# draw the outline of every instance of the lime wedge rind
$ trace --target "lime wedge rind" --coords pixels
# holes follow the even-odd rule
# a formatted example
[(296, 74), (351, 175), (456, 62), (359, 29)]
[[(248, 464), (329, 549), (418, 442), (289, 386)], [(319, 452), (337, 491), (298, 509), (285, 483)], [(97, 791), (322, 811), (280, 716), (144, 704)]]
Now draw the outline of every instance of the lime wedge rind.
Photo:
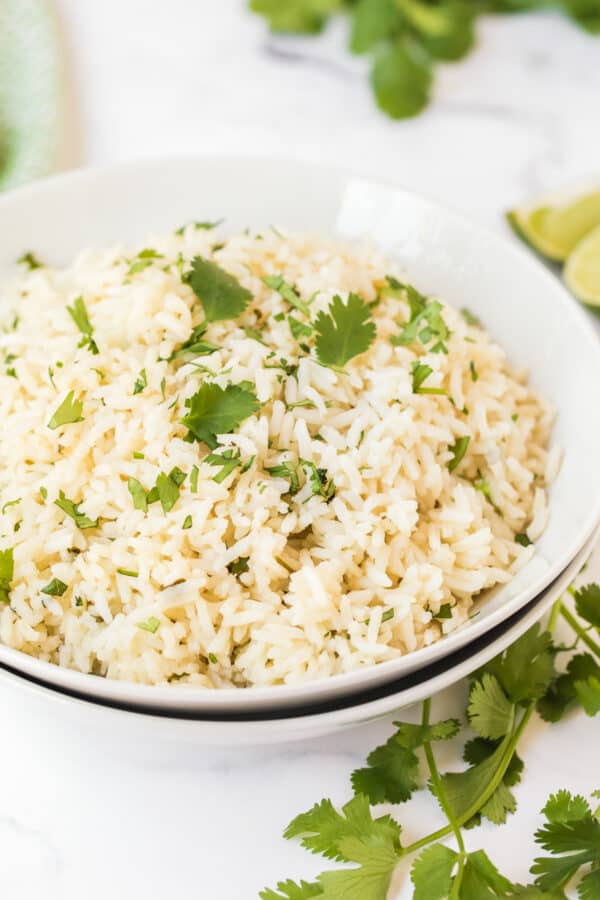
[(580, 241), (569, 257), (564, 270), (564, 281), (569, 290), (582, 302), (592, 308), (600, 315), (600, 224)]
[(569, 196), (565, 194), (555, 196), (535, 205), (511, 210), (507, 216), (508, 222), (520, 238), (543, 256), (557, 262), (564, 262), (584, 237), (600, 225), (600, 188), (585, 194), (581, 193)]

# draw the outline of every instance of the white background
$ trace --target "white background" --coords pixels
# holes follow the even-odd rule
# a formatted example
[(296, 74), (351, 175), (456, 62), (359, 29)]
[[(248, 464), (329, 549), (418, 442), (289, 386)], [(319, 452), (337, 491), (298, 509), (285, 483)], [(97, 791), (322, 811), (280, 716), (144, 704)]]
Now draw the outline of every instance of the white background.
[[(441, 70), (433, 106), (416, 121), (394, 124), (379, 114), (372, 104), (362, 62), (343, 53), (344, 29), (338, 26), (316, 42), (269, 38), (261, 20), (246, 13), (242, 0), (58, 0), (70, 73), (74, 162), (96, 164), (132, 158), (207, 151), (248, 152), (337, 162), (388, 177), (463, 210), (490, 227), (503, 228), (500, 211), (531, 194), (581, 178), (600, 180), (599, 146), (600, 44), (553, 14), (487, 20), (480, 28), (478, 49), (467, 62)], [(10, 900), (157, 899), (175, 895), (194, 900), (253, 900), (262, 887), (282, 877), (309, 877), (327, 865), (280, 837), (289, 819), (325, 795), (340, 804), (350, 798), (348, 776), (373, 746), (391, 734), (391, 719), (335, 737), (280, 747), (213, 751), (173, 748), (169, 755), (150, 745), (133, 747), (99, 740), (96, 734), (65, 731), (36, 719), (7, 693), (1, 696), (5, 725), (0, 743), (0, 887)], [(586, 792), (600, 786), (598, 763), (600, 720), (574, 713), (558, 726), (533, 722), (521, 747), (528, 767), (518, 793), (519, 811), (503, 829), (484, 827), (466, 836), (472, 850), (483, 845), (506, 874), (524, 882), (534, 851), (532, 836), (547, 793), (561, 786)], [(440, 822), (434, 803), (424, 794), (399, 811), (407, 843)], [(457, 712), (465, 691), (462, 684), (434, 701), (434, 714), (443, 717)], [(404, 871), (400, 873), (392, 897), (411, 897)], [(455, 748), (447, 745), (440, 754), (442, 764), (455, 762)], [(600, 577), (600, 561), (597, 557), (589, 576)]]

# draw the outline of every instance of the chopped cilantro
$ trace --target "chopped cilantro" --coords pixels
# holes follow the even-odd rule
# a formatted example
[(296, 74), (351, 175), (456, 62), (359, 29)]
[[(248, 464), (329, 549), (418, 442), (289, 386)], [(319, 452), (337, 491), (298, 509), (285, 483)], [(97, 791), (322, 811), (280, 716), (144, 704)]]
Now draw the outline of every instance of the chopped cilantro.
[(265, 276), (262, 280), (265, 285), (278, 293), (292, 306), (306, 316), (310, 318), (310, 309), (308, 304), (301, 299), (296, 289), (286, 282), (282, 275)]
[(313, 334), (313, 329), (311, 325), (308, 325), (302, 322), (291, 315), (290, 314), (287, 318), (291, 333), (294, 339), (297, 340), (302, 337), (309, 337)]
[(192, 268), (183, 277), (184, 282), (189, 285), (201, 302), (207, 323), (236, 318), (244, 311), (252, 299), (252, 294), (238, 282), (236, 278), (213, 262), (200, 256), (196, 256), (192, 262)]
[(230, 433), (246, 419), (258, 410), (260, 405), (251, 386), (241, 385), (228, 385), (224, 389), (215, 384), (205, 383), (185, 404), (189, 411), (182, 421), (196, 440), (203, 442), (214, 451), (217, 445), (217, 435)]
[(77, 423), (83, 421), (82, 413), (83, 407), (82, 400), (74, 400), (74, 392), (70, 391), (60, 405), (56, 410), (49, 421), (47, 427), (53, 430), (67, 424)]
[(212, 479), (217, 483), (222, 483), (237, 467), (241, 466), (240, 452), (238, 448), (234, 449), (227, 449), (221, 454), (211, 453), (203, 461), (212, 466), (217, 466), (221, 467), (219, 472)]
[(297, 467), (293, 462), (286, 462), (270, 467), (265, 467), (265, 471), (274, 477), (285, 479), (289, 481), (289, 492), (292, 496), (299, 492), (300, 485)]
[(472, 359), (469, 364), (469, 365), (472, 381), (475, 382), (478, 380), (479, 376), (474, 363)]
[(133, 458), (137, 460), (142, 460), (146, 457), (144, 453), (138, 451), (134, 451), (133, 454)]
[(145, 489), (137, 479), (130, 477), (127, 484), (129, 492), (132, 497), (134, 508), (146, 512), (148, 508), (148, 503)]
[(274, 321), (275, 321), (279, 322), (284, 320), (286, 315), (282, 312), (278, 313), (273, 316)]
[(411, 370), (412, 378), (412, 388), (414, 393), (421, 394), (426, 394), (447, 395), (447, 390), (440, 388), (432, 388), (422, 387), (423, 384), (434, 371), (429, 365), (415, 361), (412, 366)]
[(249, 562), (249, 557), (240, 557), (229, 564), (228, 564), (227, 568), (230, 573), (237, 576), (244, 573), (249, 571), (248, 560)]
[(453, 455), (447, 465), (450, 472), (453, 472), (457, 467), (464, 457), (470, 441), (470, 436), (462, 436), (456, 440), (454, 444), (449, 447), (449, 449)]
[(462, 308), (460, 311), (464, 319), (469, 325), (474, 326), (481, 327), (481, 322), (479, 318), (472, 312), (467, 308)]
[(134, 570), (130, 570), (123, 568), (117, 568), (116, 572), (124, 576), (131, 577), (137, 577), (139, 576), (139, 572)]
[(515, 542), (519, 544), (524, 547), (531, 546), (532, 542), (529, 538), (525, 532), (515, 534), (515, 539), (514, 537)]
[(187, 530), (191, 529), (193, 522), (192, 516), (188, 514), (185, 518), (182, 525), (182, 530)]
[(160, 384), (160, 388), (163, 401), (167, 400), (166, 399), (166, 395), (165, 391), (166, 387), (166, 379), (164, 376), (161, 380)]
[(134, 384), (133, 394), (136, 395), (142, 392), (147, 386), (147, 376), (146, 369), (144, 368), (140, 370), (140, 371)]
[(50, 596), (63, 596), (69, 586), (57, 578), (53, 578), (45, 587), (41, 588), (41, 592)]
[(44, 267), (44, 264), (35, 256), (33, 252), (30, 251), (23, 254), (17, 261), (17, 263), (23, 265), (31, 271), (40, 268)]
[(79, 507), (83, 501), (76, 503), (66, 497), (62, 489), (59, 493), (59, 498), (53, 502), (64, 512), (73, 519), (80, 530), (98, 527), (98, 519), (93, 520), (83, 513), (80, 512)]
[(435, 338), (436, 342), (434, 348), (435, 352), (448, 352), (445, 343), (450, 334), (449, 330), (442, 316), (443, 306), (437, 301), (431, 301), (410, 285), (405, 285), (405, 290), (410, 309), (410, 319), (403, 327), (400, 333), (390, 339), (392, 344), (402, 346), (413, 343), (418, 338), (424, 346)]
[(240, 470), (240, 474), (243, 474), (248, 471), (251, 467), (255, 459), (255, 455), (253, 455), (247, 459), (245, 463), (241, 466)]
[(9, 548), (0, 551), (0, 602), (8, 604), (10, 601), (10, 591), (11, 585), (14, 575), (14, 564), (13, 549)]
[(197, 465), (193, 465), (190, 476), (190, 489), (192, 493), (196, 493), (198, 490), (198, 485), (199, 469)]
[(315, 403), (308, 399), (302, 399), (304, 400), (297, 401), (293, 403), (287, 404), (286, 407), (289, 410), (297, 408), (310, 408), (314, 409), (317, 408)]
[(147, 248), (139, 252), (136, 257), (131, 262), (127, 275), (130, 276), (144, 270), (148, 267), (152, 265), (155, 260), (164, 258), (162, 254), (151, 248)]
[(448, 619), (452, 618), (452, 608), (450, 603), (443, 603), (440, 607), (437, 613), (433, 613), (433, 618), (440, 619)]
[[(158, 476), (156, 482), (156, 488), (160, 502), (165, 513), (168, 513), (174, 506), (179, 498), (179, 485), (169, 476), (161, 472)], [(147, 502), (150, 502), (149, 497)]]
[(54, 390), (57, 391), (57, 389), (56, 385), (54, 381), (54, 371), (52, 367), (48, 365), (48, 374), (50, 382)]
[(213, 664), (218, 664), (218, 659), (216, 655), (214, 653), (210, 652), (208, 655), (208, 660)]
[(315, 321), (317, 359), (323, 365), (341, 369), (348, 361), (366, 351), (375, 339), (376, 331), (368, 305), (356, 294), (350, 292), (346, 304), (338, 294), (333, 299), (327, 312), (320, 312)]
[(394, 618), (395, 612), (394, 608), (389, 608), (382, 614), (381, 621), (382, 624)]
[(520, 416), (516, 413), (514, 413), (511, 415), (511, 419), (513, 422), (517, 422), (519, 417)]
[(20, 503), (22, 498), (18, 498), (13, 500), (5, 502), (2, 507), (1, 510), (2, 514), (4, 514), (8, 508), (9, 508)]
[(87, 347), (93, 355), (97, 355), (99, 352), (97, 345), (93, 337), (94, 330), (89, 318), (83, 298), (80, 296), (75, 299), (72, 307), (67, 305), (67, 310), (79, 330), (83, 336), (78, 345), (80, 347)]
[(181, 346), (178, 350), (173, 353), (170, 359), (175, 359), (187, 355), (191, 355), (195, 357), (209, 355), (219, 349), (217, 345), (203, 339), (207, 326), (205, 321), (194, 328), (189, 337)]
[(176, 235), (181, 236), (188, 227), (192, 227), (196, 230), (210, 230), (214, 229), (224, 222), (224, 219), (221, 219), (213, 221), (194, 221), (186, 223), (178, 228), (175, 232)]
[(151, 616), (145, 621), (138, 623), (138, 628), (145, 631), (149, 632), (153, 634), (157, 631), (160, 625), (160, 620), (153, 616)]
[(243, 329), (244, 333), (248, 338), (252, 339), (265, 346), (267, 345), (263, 338), (261, 331), (259, 329), (249, 326), (244, 326)]
[(39, 490), (39, 492), (41, 496), (44, 500), (46, 500), (48, 495), (47, 489), (43, 486), (41, 486)]
[(334, 497), (336, 488), (333, 480), (328, 479), (327, 469), (321, 468), (317, 468), (313, 462), (304, 459), (300, 459), (300, 463), (307, 471), (307, 476), (311, 486), (313, 495), (320, 495), (328, 501)]
[(169, 478), (178, 486), (184, 483), (187, 476), (179, 467), (175, 466), (169, 473)]

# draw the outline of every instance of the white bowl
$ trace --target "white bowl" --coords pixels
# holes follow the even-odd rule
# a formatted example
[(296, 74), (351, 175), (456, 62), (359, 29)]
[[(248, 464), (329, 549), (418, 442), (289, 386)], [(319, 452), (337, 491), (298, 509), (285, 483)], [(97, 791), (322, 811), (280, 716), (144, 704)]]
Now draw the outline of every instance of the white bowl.
[(587, 560), (598, 535), (594, 535), (559, 577), (539, 596), (510, 618), (467, 646), (419, 672), (414, 672), (376, 690), (359, 693), (356, 697), (342, 699), (318, 707), (293, 709), (244, 717), (181, 716), (115, 707), (109, 703), (79, 698), (21, 677), (0, 667), (0, 702), (16, 695), (41, 730), (84, 733), (90, 741), (104, 745), (118, 743), (120, 755), (131, 754), (139, 760), (140, 747), (152, 747), (156, 757), (172, 760), (172, 746), (231, 747), (274, 744), (313, 738), (363, 725), (420, 702), (451, 686), (486, 663), (513, 643), (540, 619), (561, 596)]
[(57, 176), (0, 197), (0, 276), (24, 250), (33, 250), (49, 263), (65, 264), (84, 246), (143, 240), (148, 234), (172, 229), (189, 220), (225, 217), (231, 229), (262, 228), (272, 224), (353, 238), (371, 237), (406, 268), (407, 278), (425, 291), (438, 294), (455, 306), (472, 308), (507, 352), (513, 364), (530, 368), (532, 384), (550, 398), (559, 412), (553, 439), (564, 451), (564, 463), (550, 494), (551, 518), (533, 559), (508, 585), (488, 596), (474, 622), (430, 647), (367, 669), (299, 685), (210, 691), (181, 686), (156, 687), (113, 681), (62, 669), (0, 645), (0, 662), (41, 680), (85, 695), (152, 708), (232, 713), (288, 707), (328, 700), (380, 685), (428, 665), (471, 642), (518, 611), (565, 570), (600, 520), (600, 356), (598, 339), (584, 313), (549, 272), (525, 252), (437, 205), (404, 189), (377, 183), (340, 170), (307, 164), (243, 158), (195, 158), (130, 164)]

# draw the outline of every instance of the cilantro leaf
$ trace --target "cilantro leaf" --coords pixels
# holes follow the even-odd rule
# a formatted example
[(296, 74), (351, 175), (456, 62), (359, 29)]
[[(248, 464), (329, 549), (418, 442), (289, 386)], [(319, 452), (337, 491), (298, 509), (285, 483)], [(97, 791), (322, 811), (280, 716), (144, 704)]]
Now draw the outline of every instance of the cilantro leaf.
[(414, 751), (425, 743), (449, 739), (459, 731), (459, 724), (457, 720), (451, 719), (425, 726), (396, 722), (397, 732), (383, 745), (371, 752), (367, 758), (368, 767), (356, 770), (352, 774), (351, 779), (355, 794), (365, 794), (373, 805), (384, 802), (397, 803), (406, 801), (418, 787), (417, 781), (419, 761)]
[(10, 602), (10, 595), (11, 583), (14, 576), (14, 557), (12, 548), (8, 548), (0, 551), (0, 602), (7, 604)]
[[(530, 870), (535, 877), (536, 885), (545, 890), (553, 890), (561, 887), (576, 874), (581, 866), (591, 863), (596, 870), (600, 864), (600, 822), (594, 817), (588, 804), (581, 796), (574, 796), (564, 790), (551, 797), (542, 811), (546, 815), (547, 823), (535, 833), (536, 842), (553, 855), (536, 858)], [(594, 898), (594, 886), (593, 881), (586, 882), (587, 875), (579, 885), (579, 896)]]
[(386, 900), (394, 870), (398, 862), (397, 850), (391, 845), (372, 844), (368, 839), (364, 841), (356, 837), (347, 837), (339, 843), (349, 861), (360, 863), (358, 868), (323, 872), (318, 879), (323, 889), (321, 896), (322, 900)]
[(590, 676), (585, 680), (575, 682), (575, 690), (578, 698), (586, 714), (590, 716), (596, 716), (600, 711), (600, 678), (594, 676)]
[(345, 304), (338, 294), (334, 297), (326, 313), (322, 311), (318, 314), (315, 322), (317, 359), (323, 365), (341, 369), (351, 359), (366, 351), (375, 339), (376, 331), (368, 305), (356, 294), (350, 293)]
[[(465, 823), (464, 828), (470, 828), (480, 824), (482, 818), (486, 818), (491, 822), (498, 825), (505, 823), (508, 814), (516, 811), (516, 801), (510, 789), (520, 782), (524, 766), (523, 762), (515, 751), (510, 761), (501, 783), (489, 799), (481, 808), (478, 813)], [(464, 759), (471, 765), (478, 765), (491, 756), (499, 745), (500, 741), (492, 741), (481, 738), (476, 738), (467, 742), (464, 749)]]
[(152, 248), (146, 248), (139, 252), (130, 265), (127, 275), (130, 276), (139, 272), (143, 271), (147, 268), (152, 265), (155, 260), (162, 259), (164, 256)]
[(69, 586), (57, 578), (53, 578), (45, 587), (41, 588), (41, 592), (50, 596), (63, 596)]
[(228, 570), (231, 574), (236, 575), (242, 574), (249, 571), (248, 560), (249, 562), (249, 557), (239, 557), (239, 558), (230, 563), (227, 567)]
[(441, 844), (435, 844), (426, 848), (414, 861), (411, 870), (411, 879), (415, 888), (412, 900), (444, 900), (449, 894), (452, 882), (452, 874), (458, 858), (458, 853)]
[(286, 282), (282, 275), (265, 276), (262, 280), (265, 285), (276, 291), (291, 305), (306, 316), (310, 318), (310, 309), (307, 303), (302, 301), (296, 289)]
[(445, 342), (451, 334), (442, 316), (443, 306), (439, 301), (431, 301), (410, 285), (402, 285), (394, 280), (394, 283), (404, 289), (410, 310), (409, 320), (402, 328), (400, 333), (390, 338), (391, 343), (398, 346), (407, 346), (418, 339), (424, 346), (434, 339), (438, 341), (430, 352), (447, 352)]
[(300, 458), (300, 463), (305, 469), (313, 494), (321, 496), (328, 501), (335, 495), (336, 488), (333, 480), (328, 478), (327, 470), (323, 468), (317, 468), (314, 462)]
[(229, 385), (223, 388), (211, 383), (205, 383), (185, 404), (189, 411), (181, 421), (196, 439), (214, 450), (217, 445), (217, 435), (230, 433), (246, 419), (257, 411), (260, 405), (253, 390), (243, 385)]
[(493, 659), (477, 672), (474, 677), (479, 678), (485, 672), (495, 676), (509, 699), (515, 704), (525, 705), (530, 702), (540, 699), (546, 692), (553, 679), (554, 673), (554, 657), (551, 638), (548, 632), (541, 631), (539, 624), (532, 627), (504, 652)]
[(574, 595), (576, 610), (579, 616), (580, 616), (593, 626), (600, 629), (600, 584), (593, 583), (585, 586), (577, 590)]
[(492, 675), (486, 672), (480, 680), (474, 682), (471, 688), (468, 708), (467, 712), (471, 726), (481, 737), (494, 740), (503, 737), (511, 727), (514, 719), (514, 705), (509, 701), (496, 678)]
[(470, 442), (470, 436), (466, 435), (467, 436), (462, 436), (456, 439), (455, 443), (447, 448), (454, 454), (447, 464), (449, 471), (452, 472), (456, 469), (464, 457)]
[(265, 471), (274, 477), (286, 479), (289, 481), (289, 492), (292, 496), (299, 492), (300, 484), (297, 465), (292, 462), (287, 461), (271, 467), (265, 467)]
[(189, 285), (202, 304), (206, 323), (236, 318), (245, 310), (252, 299), (252, 293), (242, 286), (235, 277), (213, 262), (200, 256), (196, 256), (192, 261), (192, 268), (183, 277), (184, 282)]
[(89, 318), (83, 297), (79, 296), (75, 300), (72, 307), (67, 305), (67, 310), (79, 330), (83, 336), (78, 346), (81, 347), (87, 346), (90, 351), (93, 355), (97, 355), (99, 352), (97, 345), (93, 337), (94, 330)]
[(566, 671), (553, 680), (545, 694), (538, 700), (537, 709), (544, 720), (550, 722), (556, 722), (560, 720), (566, 711), (578, 698), (576, 683), (585, 682), (591, 678), (600, 678), (600, 667), (590, 653), (576, 654), (570, 659)]
[(301, 338), (310, 337), (313, 332), (313, 327), (300, 321), (291, 315), (288, 315), (287, 319), (290, 329), (292, 335), (295, 340), (299, 340)]
[(397, 119), (415, 116), (422, 111), (429, 101), (432, 82), (432, 73), (431, 64), (427, 56), (416, 43), (404, 41), (385, 46), (377, 53), (371, 73), (371, 82), (378, 106), (392, 118)]
[(474, 44), (473, 18), (475, 14), (467, 5), (459, 0), (443, 0), (439, 5), (433, 6), (417, 0), (395, 0), (405, 20), (417, 32), (421, 45), (435, 58), (447, 61), (455, 61), (465, 56)]
[(167, 513), (173, 508), (179, 498), (180, 491), (176, 479), (173, 479), (171, 475), (167, 475), (161, 471), (157, 477), (155, 486), (157, 494), (164, 512)]
[(425, 388), (421, 386), (433, 372), (433, 368), (417, 361), (413, 363), (411, 370), (412, 378), (412, 387), (413, 393), (419, 394), (430, 394), (447, 395), (446, 390), (441, 388)]
[(153, 634), (157, 631), (160, 625), (160, 620), (154, 616), (150, 616), (146, 621), (139, 622), (137, 627), (142, 630), (146, 631)]
[(289, 824), (284, 834), (285, 839), (300, 838), (302, 846), (313, 853), (319, 853), (332, 860), (341, 861), (353, 861), (353, 857), (343, 842), (349, 838), (354, 838), (371, 847), (391, 847), (396, 853), (400, 847), (400, 826), (388, 816), (383, 816), (376, 819), (372, 818), (368, 800), (364, 795), (357, 795), (342, 808), (342, 815), (336, 811), (330, 800), (325, 799), (315, 805), (307, 812), (299, 815)]
[(83, 421), (82, 413), (83, 407), (82, 400), (74, 400), (74, 391), (70, 391), (47, 423), (47, 427), (53, 430), (67, 424), (77, 423)]
[(510, 882), (500, 873), (484, 851), (480, 850), (468, 854), (463, 872), (460, 896), (461, 900), (490, 900), (494, 898), (505, 899), (512, 886)]
[(66, 497), (62, 489), (59, 493), (59, 498), (54, 501), (55, 505), (57, 506), (70, 517), (74, 520), (78, 528), (82, 530), (90, 528), (94, 528), (98, 526), (98, 519), (93, 520), (83, 513), (79, 512), (79, 507), (83, 501), (76, 503)]
[(250, 7), (254, 12), (264, 15), (268, 20), (271, 30), (275, 32), (289, 32), (314, 34), (319, 32), (323, 27), (329, 14), (337, 9), (340, 5), (340, 0), (284, 0), (250, 0)]
[(322, 897), (322, 887), (317, 883), (309, 883), (303, 880), (297, 883), (287, 879), (285, 882), (279, 882), (275, 891), (267, 888), (259, 893), (260, 900), (310, 900), (310, 898)]
[(221, 454), (210, 453), (203, 461), (212, 466), (221, 466), (220, 471), (212, 479), (217, 483), (222, 483), (237, 467), (241, 467), (240, 451), (238, 447), (236, 450), (230, 449), (226, 450)]
[(393, 0), (358, 0), (354, 12), (352, 26), (350, 45), (352, 52), (359, 54), (370, 50), (380, 43), (393, 35), (401, 19), (398, 7)]
[(148, 508), (148, 503), (145, 489), (137, 479), (130, 477), (128, 480), (128, 490), (132, 497), (134, 508), (146, 512)]

